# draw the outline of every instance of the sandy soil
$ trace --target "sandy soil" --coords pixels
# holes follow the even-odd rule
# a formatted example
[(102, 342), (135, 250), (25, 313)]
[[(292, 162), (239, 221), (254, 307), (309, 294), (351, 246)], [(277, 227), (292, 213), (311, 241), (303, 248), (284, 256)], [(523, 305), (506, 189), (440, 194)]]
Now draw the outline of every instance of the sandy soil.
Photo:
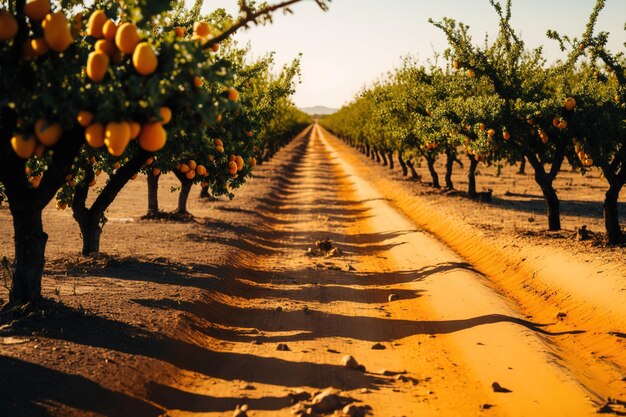
[[(313, 405), (306, 395), (331, 387), (339, 391), (329, 401), (336, 407), (352, 401), (360, 411), (382, 416), (445, 415), (588, 416), (610, 395), (623, 398), (624, 383), (613, 376), (623, 369), (624, 351), (619, 341), (611, 359), (617, 368), (607, 372), (605, 360), (592, 362), (570, 352), (573, 343), (588, 343), (591, 329), (579, 327), (606, 311), (605, 320), (624, 310), (587, 301), (582, 306), (595, 309), (593, 314), (572, 313), (557, 323), (529, 316), (523, 288), (508, 293), (497, 274), (488, 278), (423, 228), (413, 205), (386, 196), (399, 182), (387, 184), (376, 167), (316, 127), (310, 134), (301, 136), (258, 171), (257, 178), (232, 201), (206, 202), (193, 198), (189, 208), (197, 217), (194, 223), (139, 221), (148, 201), (144, 180), (129, 185), (111, 208), (102, 243), (104, 255), (86, 259), (79, 256), (78, 231), (69, 214), (46, 208), (45, 223), (50, 239), (44, 293), (57, 301), (45, 313), (1, 330), (0, 338), (0, 409), (8, 415), (103, 415), (122, 416), (231, 415), (238, 405), (248, 404), (248, 415), (288, 415)], [(0, 255), (12, 252), (10, 216), (0, 209)], [(307, 250), (324, 238), (342, 251), (334, 256), (307, 256)], [(173, 209), (176, 197), (167, 191), (177, 182), (168, 177), (161, 185), (163, 208)], [(344, 355), (352, 355), (364, 368), (348, 369), (341, 362)], [(494, 382), (512, 392), (495, 392)]]

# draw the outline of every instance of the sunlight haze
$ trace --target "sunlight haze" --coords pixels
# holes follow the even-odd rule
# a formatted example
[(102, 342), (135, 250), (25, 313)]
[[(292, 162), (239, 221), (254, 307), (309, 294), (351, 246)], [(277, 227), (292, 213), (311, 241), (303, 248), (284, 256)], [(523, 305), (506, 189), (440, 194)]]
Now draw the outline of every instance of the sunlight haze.
[[(486, 33), (494, 34), (498, 27), (495, 13), (487, 0), (464, 1), (460, 0), (441, 0), (434, 2), (407, 0), (378, 1), (370, 0), (333, 0), (329, 12), (322, 12), (313, 1), (306, 1), (293, 7), (294, 14), (285, 16), (277, 12), (273, 24), (263, 27), (255, 27), (237, 34), (235, 38), (241, 42), (250, 42), (255, 56), (275, 50), (278, 65), (282, 65), (302, 53), (302, 83), (298, 87), (293, 101), (300, 107), (322, 105), (337, 108), (349, 100), (365, 85), (382, 76), (394, 66), (401, 65), (402, 57), (411, 54), (423, 61), (433, 56), (433, 51), (441, 52), (448, 46), (443, 33), (427, 22), (430, 17), (437, 21), (444, 17), (450, 17), (470, 25), (475, 42), (482, 42)], [(564, 1), (517, 0), (513, 2), (513, 23), (529, 47), (544, 45), (547, 60), (551, 62), (563, 56), (556, 43), (545, 36), (548, 28), (572, 36), (580, 36), (584, 30), (589, 15), (595, 4), (595, 0)], [(617, 51), (626, 40), (626, 33), (623, 29), (626, 18), (626, 0), (609, 0), (600, 16), (597, 29), (610, 32), (610, 48)], [(235, 15), (238, 11), (237, 2), (233, 0), (217, 0), (205, 3), (205, 12), (220, 6)]]

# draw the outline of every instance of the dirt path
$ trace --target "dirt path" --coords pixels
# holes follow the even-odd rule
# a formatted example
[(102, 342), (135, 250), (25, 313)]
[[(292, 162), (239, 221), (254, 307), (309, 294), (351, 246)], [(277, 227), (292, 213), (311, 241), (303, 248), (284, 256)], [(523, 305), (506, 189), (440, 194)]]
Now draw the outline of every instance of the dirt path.
[[(511, 303), (489, 288), (478, 273), (439, 241), (418, 228), (388, 204), (379, 194), (342, 161), (316, 126), (310, 137), (298, 139), (291, 161), (276, 173), (275, 188), (259, 202), (259, 227), (240, 231), (256, 245), (255, 256), (243, 254), (231, 258), (231, 277), (194, 307), (194, 316), (185, 330), (192, 340), (210, 350), (210, 376), (184, 370), (174, 382), (154, 389), (154, 395), (172, 398), (171, 404), (186, 406), (173, 415), (202, 412), (208, 415), (230, 412), (236, 404), (248, 404), (252, 415), (292, 415), (290, 395), (301, 389), (309, 393), (329, 387), (341, 390), (341, 395), (358, 401), (357, 406), (370, 407), (374, 415), (393, 416), (430, 415), (583, 416), (593, 414), (594, 398), (575, 379), (550, 345), (552, 340), (572, 332), (567, 330), (554, 334), (543, 329), (543, 325), (525, 320)], [(320, 239), (330, 239), (344, 254), (338, 257), (306, 257), (305, 251)], [(366, 372), (343, 368), (341, 358), (349, 353), (366, 368)], [(493, 382), (513, 392), (494, 392)], [(288, 351), (276, 350), (279, 344), (287, 345)], [(371, 349), (378, 342), (385, 349)], [(393, 293), (399, 299), (388, 301)]]
[[(101, 246), (106, 253), (92, 259), (78, 256), (78, 230), (69, 212), (59, 212), (51, 205), (45, 210), (45, 223), (50, 239), (43, 295), (57, 301), (44, 316), (10, 330), (0, 328), (0, 415), (109, 416), (230, 416), (237, 405), (248, 404), (250, 416), (288, 416), (311, 405), (311, 401), (295, 401), (330, 386), (337, 390), (339, 404), (349, 401), (376, 416), (592, 416), (601, 400), (588, 381), (609, 385), (596, 375), (605, 371), (606, 360), (574, 362), (560, 350), (565, 339), (570, 347), (583, 340), (586, 351), (595, 333), (575, 334), (581, 327), (574, 314), (555, 325), (524, 316), (509, 293), (507, 299), (458, 255), (404, 216), (372, 186), (383, 183), (368, 176), (352, 150), (315, 128), (308, 130), (256, 171), (256, 178), (238, 193), (235, 201), (206, 202), (193, 197), (189, 206), (196, 218), (190, 223), (140, 221), (146, 202), (145, 180), (132, 182), (111, 207)], [(305, 256), (306, 250), (325, 238), (342, 251), (339, 257)], [(166, 191), (178, 184), (173, 176), (161, 179), (161, 203), (166, 210), (175, 207), (176, 195)], [(341, 360), (351, 354), (366, 370), (346, 369)], [(11, 234), (0, 233), (0, 250), (12, 252)], [(617, 340), (606, 349), (608, 357), (625, 354)], [(0, 209), (0, 230), (10, 231), (10, 216)], [(611, 388), (620, 398), (624, 382), (611, 376)], [(493, 382), (513, 392), (493, 392)], [(276, 350), (281, 343), (289, 350)]]

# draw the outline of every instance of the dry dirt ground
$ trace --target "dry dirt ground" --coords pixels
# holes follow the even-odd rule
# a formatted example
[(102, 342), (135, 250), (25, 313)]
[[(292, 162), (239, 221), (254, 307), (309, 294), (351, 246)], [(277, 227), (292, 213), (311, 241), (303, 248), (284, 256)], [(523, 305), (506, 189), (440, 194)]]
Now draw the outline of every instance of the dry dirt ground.
[[(534, 254), (536, 242), (515, 241), (494, 259), (489, 245), (501, 243), (493, 235), (467, 241), (475, 228), (441, 212), (446, 196), (423, 195), (420, 187), (392, 176), (314, 125), (257, 172), (257, 177), (232, 201), (207, 202), (193, 197), (189, 207), (196, 220), (190, 223), (139, 220), (147, 204), (146, 181), (138, 180), (128, 186), (110, 209), (99, 256), (90, 258), (79, 257), (79, 232), (69, 213), (46, 208), (44, 223), (50, 236), (44, 292), (55, 301), (42, 313), (0, 330), (0, 416), (71, 415), (141, 416), (232, 415), (236, 407), (247, 404), (249, 416), (287, 416), (312, 410), (329, 415), (351, 402), (353, 415), (400, 416), (591, 416), (612, 397), (617, 398), (603, 409), (624, 414), (626, 352), (623, 345), (626, 311), (623, 269), (608, 270), (603, 259), (590, 260), (588, 267), (606, 270), (591, 283), (575, 255), (563, 265), (549, 256), (565, 256), (551, 245)], [(0, 209), (0, 256), (12, 254), (11, 221), (6, 209)], [(174, 208), (176, 196), (168, 191), (177, 181), (166, 176), (161, 182), (161, 204), (166, 211)], [(336, 251), (326, 254), (317, 252), (315, 242), (329, 239)], [(514, 257), (527, 251), (532, 273)], [(308, 397), (329, 387), (337, 390), (312, 398)], [(556, 274), (545, 265), (545, 258), (555, 262)], [(357, 361), (344, 366), (345, 355), (351, 355)]]

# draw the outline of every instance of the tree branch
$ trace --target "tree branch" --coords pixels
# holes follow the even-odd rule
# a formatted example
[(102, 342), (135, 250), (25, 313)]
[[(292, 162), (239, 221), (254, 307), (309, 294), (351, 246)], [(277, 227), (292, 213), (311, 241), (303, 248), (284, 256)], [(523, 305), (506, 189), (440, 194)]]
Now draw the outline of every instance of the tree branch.
[[(250, 12), (250, 9), (241, 9), (245, 11), (245, 16), (241, 18), (232, 26), (227, 30), (219, 35), (207, 41), (204, 45), (204, 49), (207, 49), (214, 45), (219, 43), (228, 38), (243, 27), (247, 27), (249, 23), (253, 22), (256, 23), (258, 18), (270, 14), (279, 9), (285, 9), (294, 4), (301, 2), (303, 0), (288, 0), (264, 8), (256, 12)], [(332, 0), (314, 0), (322, 10), (326, 11), (328, 7), (326, 3)]]

